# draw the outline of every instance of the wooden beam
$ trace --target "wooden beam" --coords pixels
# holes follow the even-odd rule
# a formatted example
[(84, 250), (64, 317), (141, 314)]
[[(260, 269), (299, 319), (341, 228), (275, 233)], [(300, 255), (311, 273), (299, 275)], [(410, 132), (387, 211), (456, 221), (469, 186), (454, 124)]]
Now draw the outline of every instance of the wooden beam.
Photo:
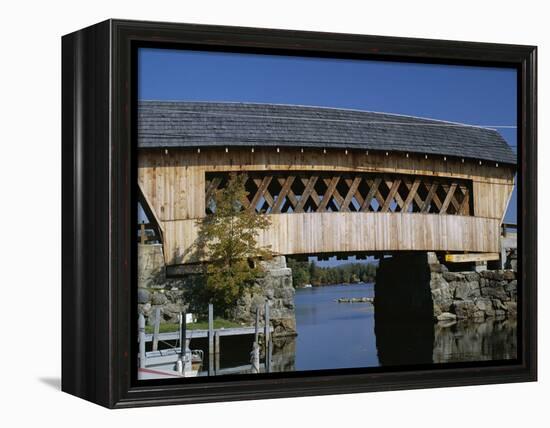
[(272, 177), (268, 175), (263, 178), (260, 185), (259, 184), (258, 189), (256, 193), (252, 199), (250, 203), (249, 210), (255, 210), (258, 203), (260, 199), (264, 194), (271, 181)]
[(392, 199), (396, 199), (395, 200), (398, 206), (402, 209), (404, 202), (399, 193), (399, 188), (401, 184), (404, 181), (400, 178), (398, 179), (390, 176), (390, 177), (385, 178), (385, 183), (391, 193), (394, 184), (396, 180), (399, 180), (399, 182), (396, 189)]
[[(269, 191), (269, 185), (271, 182), (273, 178), (273, 176), (268, 176), (270, 177), (268, 185), (264, 188), (262, 195), (265, 201), (268, 205), (268, 207), (273, 207), (275, 201), (274, 200)], [(263, 182), (261, 179), (255, 178), (253, 180), (255, 184), (258, 188), (259, 189), (263, 186)], [(264, 179), (265, 181), (265, 176)]]
[(270, 334), (270, 309), (269, 304), (270, 303), (266, 302), (264, 312), (265, 316), (264, 327), (265, 355), (265, 359), (266, 371), (270, 373), (271, 365), (271, 356), (269, 351), (271, 343)]
[[(361, 207), (364, 201), (363, 196), (360, 191), (359, 189), (355, 192), (354, 196), (359, 206), (360, 207)], [(348, 186), (350, 186), (353, 184), (353, 180), (350, 178), (344, 180)], [(361, 180), (365, 177), (360, 176), (356, 176), (359, 177)], [(361, 183), (360, 181), (359, 185), (359, 187)]]
[(441, 210), (442, 204), (442, 203), (437, 194), (437, 188), (439, 184), (437, 181), (433, 181), (431, 185), (430, 184), (425, 182), (424, 184), (426, 188), (427, 191), (428, 189), (428, 197), (429, 197), (435, 184), (435, 190), (434, 190), (432, 195), (431, 196), (431, 200), (435, 205), (438, 211)]
[(294, 212), (296, 206), (298, 205), (298, 200), (292, 188), (290, 188), (287, 195), (287, 198), (291, 205)]
[(461, 185), (460, 188), (463, 194), (463, 199), (458, 211), (458, 214), (463, 215), (468, 215), (470, 214), (469, 201), (470, 194), (469, 193), (469, 188)]
[(318, 178), (318, 176), (311, 176), (301, 196), (298, 204), (295, 209), (295, 212), (299, 213), (303, 212), (303, 209), (306, 202), (314, 188), (316, 182)]
[[(380, 190), (380, 186), (381, 185), (377, 186), (374, 193), (374, 197), (375, 197), (380, 207), (380, 208), (384, 205), (385, 199)], [(372, 180), (366, 180), (368, 185), (374, 184)], [(383, 182), (382, 179), (380, 184)]]
[(399, 192), (399, 189), (401, 185), (402, 181), (402, 179), (399, 179), (400, 183), (399, 184), (396, 192), (394, 196), (394, 198), (397, 204), (401, 210), (404, 205), (404, 201), (401, 196)]
[(264, 198), (266, 203), (267, 203), (270, 208), (273, 207), (274, 203), (275, 203), (274, 199), (270, 193), (269, 190), (269, 188), (266, 188), (263, 195)]
[(153, 206), (149, 200), (143, 189), (141, 182), (138, 181), (138, 199), (145, 213), (149, 220), (149, 222), (155, 225), (158, 231), (161, 242), (164, 242), (164, 229), (163, 225), (153, 208)]
[(455, 191), (457, 187), (457, 183), (452, 183), (450, 187), (451, 188), (445, 189), (446, 186), (442, 187), (446, 190), (447, 190), (447, 194), (444, 201), (442, 206), (440, 209), (440, 214), (446, 214), (447, 209), (452, 200), (454, 196)]
[(140, 314), (138, 318), (138, 325), (139, 347), (139, 368), (146, 368), (146, 355), (145, 332), (145, 319), (143, 314)]
[(420, 184), (420, 178), (416, 177), (413, 183), (411, 185), (409, 181), (405, 181), (405, 185), (409, 190), (409, 192), (405, 200), (401, 210), (403, 212), (407, 212), (410, 205), (414, 197), (417, 197), (417, 191)]
[[(320, 206), (321, 200), (318, 195), (315, 189), (315, 184), (310, 193), (310, 196), (318, 208)], [(302, 178), (302, 182), (307, 188), (308, 179), (306, 178)], [(316, 185), (317, 179), (315, 183)]]
[[(322, 212), (326, 211), (327, 206), (335, 190), (337, 185), (340, 178), (340, 176), (334, 176), (328, 181), (327, 188), (327, 189), (319, 206), (318, 211), (318, 212)], [(327, 180), (323, 180), (325, 181), (326, 184)]]
[(440, 211), (442, 206), (442, 203), (438, 195), (437, 196), (437, 192), (436, 191), (433, 195), (433, 201), (435, 204), (438, 211)]
[[(414, 212), (428, 212), (433, 207), (433, 213), (448, 214), (469, 215), (469, 185), (463, 181), (450, 178), (446, 180), (429, 177), (413, 176), (403, 177), (385, 174), (377, 177), (369, 174), (319, 175), (310, 172), (285, 176), (257, 174), (247, 182), (256, 187), (252, 200), (246, 199), (243, 205), (249, 209), (255, 209), (258, 202), (263, 198), (265, 202), (261, 209), (268, 209), (270, 214), (278, 214), (291, 210), (298, 213), (304, 212), (310, 205), (314, 212), (336, 211), (341, 212), (358, 211), (367, 212), (372, 210), (371, 203), (376, 197), (379, 212), (399, 211), (404, 213), (410, 210), (411, 204), (415, 204)], [(206, 184), (208, 196), (213, 194), (223, 180), (223, 176), (213, 176)], [(280, 185), (279, 194), (272, 195), (268, 189), (274, 178)], [(319, 192), (319, 178), (327, 188), (323, 193)], [(363, 182), (369, 187), (366, 196), (360, 189)], [(296, 183), (304, 184), (303, 190), (297, 191)], [(396, 204), (395, 210), (391, 208), (394, 200)], [(420, 191), (427, 190), (423, 197)], [(354, 207), (349, 207), (355, 198)], [(449, 206), (454, 208), (450, 213)], [(438, 193), (440, 187), (443, 191)]]
[[(339, 205), (338, 210), (340, 210), (343, 203), (344, 199), (340, 194), (337, 188), (338, 180), (332, 193), (333, 203), (334, 201)], [(331, 182), (331, 179), (325, 178), (324, 180), (326, 185), (329, 186)]]
[[(422, 185), (422, 178), (418, 177), (417, 176), (418, 184), (416, 187), (416, 190), (413, 195), (413, 198), (417, 205), (419, 210), (421, 208), (423, 204), (423, 200), (422, 199), (418, 193), (418, 190), (421, 183)], [(411, 190), (414, 186), (415, 188), (416, 178), (414, 184), (409, 183), (405, 183), (408, 189)]]
[(250, 193), (247, 189), (246, 191), (246, 186), (249, 180), (249, 178), (248, 173), (243, 173), (242, 175), (244, 176), (245, 188), (246, 194), (242, 197), (241, 202), (245, 210), (249, 209), (250, 203), (250, 201), (248, 197), (250, 196)]
[(451, 263), (477, 262), (488, 261), (499, 260), (500, 256), (499, 253), (470, 253), (466, 254), (449, 254), (445, 255), (445, 261)]
[(157, 352), (158, 348), (159, 335), (160, 325), (160, 318), (161, 316), (160, 311), (160, 307), (156, 307), (155, 310), (154, 328), (153, 339), (152, 350)]
[[(210, 376), (214, 375), (214, 332), (213, 309), (213, 304), (209, 304), (208, 307), (208, 355), (209, 359), (208, 370), (208, 375)], [(185, 322), (185, 320), (182, 321)]]
[(423, 213), (427, 212), (434, 195), (437, 189), (438, 185), (438, 184), (435, 180), (431, 185), (431, 186), (422, 206), (420, 211)]
[(292, 175), (287, 177), (284, 179), (279, 179), (279, 183), (283, 185), (274, 205), (273, 206), (272, 213), (276, 214), (281, 212), (281, 210), (284, 201), (296, 177)]
[[(455, 210), (455, 214), (459, 214), (460, 212), (460, 205), (457, 200), (456, 198), (457, 194), (456, 191), (456, 187), (458, 187), (458, 183), (453, 183), (454, 186), (455, 184), (455, 191), (453, 191), (453, 195), (450, 201)], [(440, 184), (446, 192), (449, 192), (450, 188), (447, 184), (441, 184), (440, 182)]]
[(378, 190), (378, 188), (381, 182), (381, 178), (377, 177), (374, 181), (370, 180), (366, 180), (370, 188), (368, 192), (360, 209), (361, 212), (365, 212), (369, 209), (371, 201), (375, 194)]
[(215, 177), (214, 177), (208, 182), (205, 197), (206, 205), (207, 207), (214, 193), (217, 189), (222, 180), (221, 177), (217, 176)]
[(361, 176), (356, 176), (358, 177), (355, 177), (348, 191), (341, 208), (341, 211), (345, 212), (350, 211), (349, 208), (349, 204), (350, 204), (353, 197), (356, 192), (359, 185), (361, 181)]
[(389, 210), (391, 203), (394, 198), (401, 183), (401, 179), (394, 179), (393, 183), (385, 201), (382, 207), (381, 212), (386, 212)]
[(145, 244), (146, 242), (146, 238), (145, 233), (146, 235), (145, 229), (145, 225), (146, 224), (142, 223), (140, 225), (140, 242), (141, 244)]

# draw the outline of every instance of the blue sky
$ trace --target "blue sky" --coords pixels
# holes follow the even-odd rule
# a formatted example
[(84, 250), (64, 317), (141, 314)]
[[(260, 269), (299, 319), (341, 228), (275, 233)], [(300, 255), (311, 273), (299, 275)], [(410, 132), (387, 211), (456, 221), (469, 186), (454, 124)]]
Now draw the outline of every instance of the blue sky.
[[(393, 62), (299, 57), (141, 48), (138, 57), (139, 99), (162, 100), (263, 102), (338, 107), (411, 115), (484, 126), (517, 126), (517, 94), (515, 69), (447, 65), (413, 64)], [(516, 129), (498, 128), (499, 132), (516, 152)], [(516, 223), (516, 190), (514, 192), (505, 220)]]

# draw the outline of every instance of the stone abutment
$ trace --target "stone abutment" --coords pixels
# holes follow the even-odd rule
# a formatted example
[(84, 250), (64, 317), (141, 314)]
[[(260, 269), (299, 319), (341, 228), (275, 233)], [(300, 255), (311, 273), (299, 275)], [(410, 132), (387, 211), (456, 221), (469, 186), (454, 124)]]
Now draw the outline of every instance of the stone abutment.
[(377, 272), (375, 288), (375, 304), (377, 316), (387, 319), (423, 321), (427, 320), (444, 321), (469, 319), (482, 321), (488, 318), (512, 316), (517, 315), (517, 294), (518, 290), (517, 273), (511, 270), (495, 270), (452, 272), (440, 262), (435, 253), (404, 253), (381, 259)]
[[(144, 245), (140, 244), (138, 248), (138, 312), (144, 315), (148, 324), (153, 324), (156, 308), (160, 309), (160, 317), (161, 323), (177, 323), (179, 313), (185, 310), (189, 312), (194, 310), (193, 291), (200, 287), (201, 276), (191, 269), (171, 269), (179, 273), (175, 276), (170, 277), (165, 266), (162, 245)], [(233, 320), (246, 325), (253, 325), (255, 321), (256, 309), (260, 309), (260, 323), (263, 327), (264, 317), (264, 308), (266, 301), (270, 308), (270, 318), (275, 337), (280, 337), (296, 335), (296, 326), (294, 300), (294, 288), (292, 284), (292, 270), (286, 266), (286, 260), (284, 256), (277, 256), (271, 260), (262, 262), (265, 270), (264, 275), (257, 280), (253, 288), (237, 301), (231, 315)]]

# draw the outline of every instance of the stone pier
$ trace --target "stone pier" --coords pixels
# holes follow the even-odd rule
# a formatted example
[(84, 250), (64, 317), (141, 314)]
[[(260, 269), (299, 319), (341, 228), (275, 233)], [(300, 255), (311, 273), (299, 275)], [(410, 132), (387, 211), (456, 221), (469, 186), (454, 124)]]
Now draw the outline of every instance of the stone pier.
[(491, 270), (456, 272), (450, 272), (445, 265), (440, 263), (434, 253), (428, 253), (428, 262), (431, 274), (430, 285), (433, 304), (433, 317), (439, 321), (447, 321), (467, 319), (481, 321), (490, 318), (516, 317), (517, 313), (517, 273), (512, 270)]
[[(495, 270), (452, 272), (439, 260), (435, 253), (399, 253), (391, 257), (381, 259), (377, 273), (375, 287), (375, 332), (379, 359), (383, 365), (412, 364), (429, 364), (433, 363), (434, 328), (445, 328), (460, 321), (468, 322), (472, 325), (486, 321), (510, 319), (514, 321), (517, 313), (517, 274), (511, 270)], [(440, 356), (438, 360), (445, 359)]]
[(426, 258), (426, 253), (404, 253), (381, 259), (377, 270), (375, 286), (375, 328), (376, 342), (380, 363), (384, 366), (410, 364), (432, 364), (432, 347), (434, 339), (433, 318), (433, 306), (430, 288), (430, 270)]
[(289, 336), (296, 335), (296, 326), (294, 296), (295, 292), (292, 282), (292, 270), (286, 266), (286, 258), (283, 256), (277, 256), (269, 261), (263, 262), (265, 274), (262, 278), (258, 279), (254, 288), (248, 292), (238, 301), (233, 314), (234, 319), (241, 322), (250, 324), (254, 322), (255, 318), (256, 308), (259, 308), (262, 315), (262, 323), (263, 319), (265, 301), (268, 302), (270, 307), (270, 318), (274, 331), (273, 336)]
[(399, 253), (391, 257), (381, 259), (376, 278), (375, 293), (376, 315), (385, 319), (422, 321), (427, 320), (445, 321), (465, 319), (476, 319), (480, 320), (493, 317), (515, 316), (517, 312), (517, 273), (511, 270), (494, 270), (451, 272), (438, 258), (435, 253)]
[(426, 253), (402, 253), (389, 257), (380, 259), (376, 275), (375, 288), (375, 313), (384, 318), (390, 318), (396, 320), (420, 320), (433, 321), (433, 307), (430, 286), (430, 268), (427, 262)]

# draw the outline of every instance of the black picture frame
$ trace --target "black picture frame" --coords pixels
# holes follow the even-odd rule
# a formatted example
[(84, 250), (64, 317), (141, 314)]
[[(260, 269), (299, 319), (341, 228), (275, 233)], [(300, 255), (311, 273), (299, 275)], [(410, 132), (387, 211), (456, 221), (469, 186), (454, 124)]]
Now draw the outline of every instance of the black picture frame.
[[(113, 408), (331, 394), (532, 381), (537, 380), (537, 109), (537, 47), (512, 45), (233, 27), (117, 20), (108, 20), (62, 37), (62, 390), (105, 407)], [(190, 382), (155, 382), (143, 384), (136, 381), (135, 358), (137, 333), (135, 295), (136, 247), (135, 243), (136, 159), (134, 139), (136, 79), (135, 50), (137, 46), (157, 46), (180, 48), (280, 53), (290, 55), (380, 59), (447, 64), (465, 64), (515, 67), (518, 71), (518, 228), (518, 267), (522, 285), (518, 301), (518, 363), (504, 365), (478, 364), (437, 369), (430, 367), (372, 371), (351, 370), (282, 374), (260, 377), (228, 377)]]

